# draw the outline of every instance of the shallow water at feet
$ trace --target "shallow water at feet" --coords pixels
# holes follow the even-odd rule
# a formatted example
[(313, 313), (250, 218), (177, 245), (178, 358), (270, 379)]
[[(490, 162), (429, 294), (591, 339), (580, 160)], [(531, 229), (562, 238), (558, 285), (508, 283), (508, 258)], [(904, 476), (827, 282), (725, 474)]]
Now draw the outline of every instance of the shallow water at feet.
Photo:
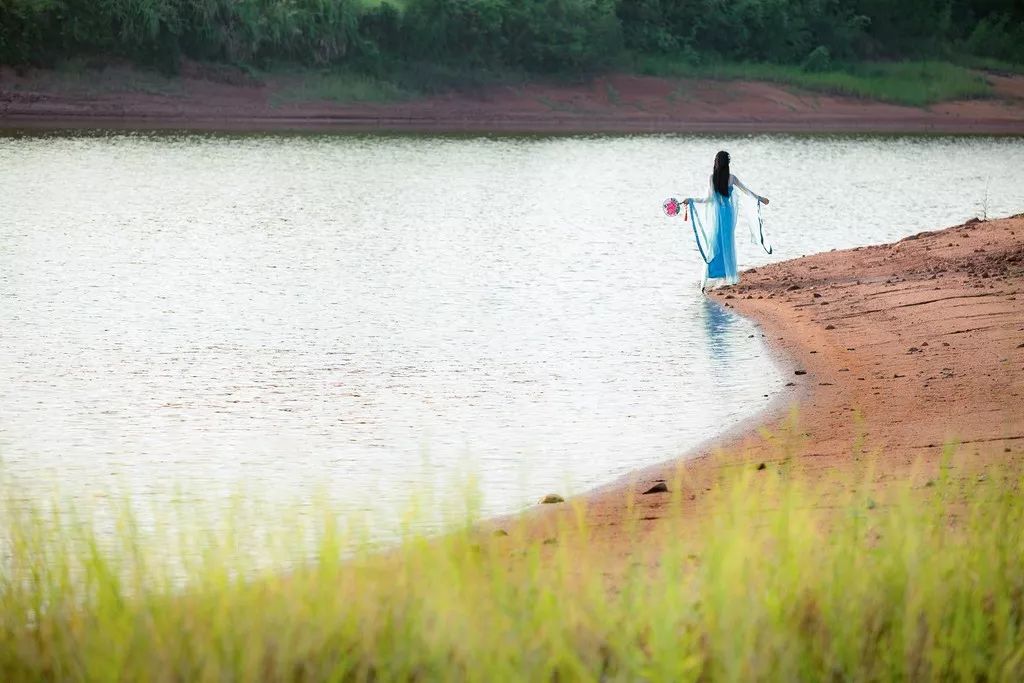
[(485, 513), (513, 510), (549, 491), (578, 491), (677, 455), (758, 411), (785, 383), (753, 324), (707, 302), (698, 290), (700, 264), (687, 223), (661, 215), (662, 198), (704, 194), (711, 160), (720, 147), (732, 151), (734, 174), (773, 202), (766, 214), (772, 257), (740, 239), (741, 267), (837, 248), (886, 241), (982, 215), (999, 216), (1024, 210), (1024, 142), (1014, 138), (810, 137), (606, 137), (532, 138), (135, 135), (0, 137), (0, 452), (6, 473), (27, 484), (56, 484), (75, 497), (119, 488), (144, 497), (166, 496), (176, 487), (196, 497), (215, 500), (240, 487), (295, 499), (323, 490), (346, 510), (373, 510), (391, 520), (416, 491), (452, 492), (468, 472), (477, 474)]

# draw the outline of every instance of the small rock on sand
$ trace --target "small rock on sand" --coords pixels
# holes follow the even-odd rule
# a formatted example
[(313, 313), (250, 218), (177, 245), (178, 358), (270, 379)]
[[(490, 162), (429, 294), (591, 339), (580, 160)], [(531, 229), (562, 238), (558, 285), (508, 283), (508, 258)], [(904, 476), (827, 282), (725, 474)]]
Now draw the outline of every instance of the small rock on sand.
[(541, 504), (555, 504), (564, 502), (564, 498), (558, 494), (550, 493), (542, 498), (539, 502)]
[(661, 493), (668, 492), (669, 490), (665, 482), (663, 481), (659, 481), (645, 491), (644, 491), (642, 495)]
[(796, 370), (795, 369), (794, 374), (798, 376), (805, 375), (807, 374), (805, 370)]

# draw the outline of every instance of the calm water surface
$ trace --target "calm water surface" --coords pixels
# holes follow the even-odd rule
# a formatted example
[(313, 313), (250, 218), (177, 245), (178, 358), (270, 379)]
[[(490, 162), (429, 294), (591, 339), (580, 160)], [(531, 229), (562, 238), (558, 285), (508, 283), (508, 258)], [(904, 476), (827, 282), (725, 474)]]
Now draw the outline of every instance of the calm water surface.
[(302, 498), (321, 488), (346, 507), (394, 513), (419, 489), (447, 491), (468, 472), (479, 475), (485, 512), (512, 510), (548, 491), (579, 490), (676, 455), (760, 409), (784, 385), (754, 325), (706, 302), (697, 290), (701, 265), (686, 223), (661, 216), (662, 198), (704, 193), (713, 154), (722, 147), (732, 151), (734, 173), (772, 201), (766, 230), (777, 251), (770, 258), (741, 239), (740, 262), (747, 266), (835, 248), (885, 241), (982, 214), (1004, 215), (1024, 210), (1024, 142), (1015, 138), (731, 137), (454, 138), (345, 136), (259, 137), (111, 135), (0, 138), (0, 456), (8, 473), (27, 483), (56, 484), (76, 497), (116, 488), (158, 497), (177, 487), (214, 499), (240, 487)]

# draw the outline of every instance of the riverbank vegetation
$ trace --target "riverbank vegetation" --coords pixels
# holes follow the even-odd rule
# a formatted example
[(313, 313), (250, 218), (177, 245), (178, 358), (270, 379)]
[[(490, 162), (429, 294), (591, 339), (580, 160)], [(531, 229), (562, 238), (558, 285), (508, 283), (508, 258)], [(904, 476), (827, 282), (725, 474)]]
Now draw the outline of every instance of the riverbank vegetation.
[(808, 90), (916, 106), (922, 106), (946, 100), (982, 97), (990, 93), (991, 87), (983, 77), (965, 67), (942, 61), (860, 62), (839, 69), (811, 70), (793, 65), (766, 63), (717, 63), (697, 64), (649, 54), (637, 61), (637, 71), (642, 74), (694, 79), (767, 81), (791, 85)]
[[(188, 511), (165, 524), (123, 509), (111, 514), (72, 514), (62, 502), (45, 509), (19, 502), (17, 486), (6, 485), (0, 546), (0, 678), (9, 682), (51, 680), (921, 680), (1020, 680), (1024, 675), (1024, 500), (1018, 470), (972, 470), (965, 461), (946, 460), (880, 492), (867, 465), (852, 490), (846, 472), (838, 487), (809, 484), (780, 464), (731, 470), (711, 493), (709, 508), (697, 519), (678, 515), (686, 478), (669, 481), (664, 520), (618, 563), (592, 542), (583, 508), (556, 534), (529, 537), (522, 521), (488, 532), (475, 525), (470, 503), (465, 526), (439, 539), (408, 533), (404, 542), (384, 555), (345, 551), (362, 535), (320, 504), (282, 518), (235, 501), (230, 523), (207, 524)], [(289, 572), (267, 569), (266, 557), (289, 559)], [(647, 520), (631, 518), (625, 526), (637, 535)]]
[(521, 77), (587, 78), (602, 71), (670, 63), (672, 72), (712, 76), (768, 78), (809, 88), (917, 104), (987, 93), (984, 83), (963, 69), (936, 60), (1015, 71), (1024, 63), (1024, 6), (1014, 0), (909, 0), (905, 2), (817, 0), (745, 0), (741, 3), (710, 0), (536, 0), (527, 3), (504, 0), (111, 0), (100, 3), (83, 0), (0, 0), (0, 64), (51, 66), (73, 59), (101, 65), (118, 59), (176, 74), (184, 60), (232, 65), (252, 72), (299, 67), (342, 74), (365, 83), (386, 84), (381, 91), (416, 93)]

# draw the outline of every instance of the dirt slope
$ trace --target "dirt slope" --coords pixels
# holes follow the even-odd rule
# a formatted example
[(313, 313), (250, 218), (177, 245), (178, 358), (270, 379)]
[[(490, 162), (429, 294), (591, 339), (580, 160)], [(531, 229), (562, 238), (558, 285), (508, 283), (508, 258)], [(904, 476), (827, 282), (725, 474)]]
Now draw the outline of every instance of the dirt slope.
[(997, 95), (990, 99), (945, 103), (924, 109), (811, 93), (764, 82), (680, 80), (617, 74), (578, 86), (533, 85), (489, 88), (471, 94), (461, 93), (387, 104), (348, 104), (326, 101), (297, 101), (287, 95), (295, 77), (275, 77), (261, 83), (239, 74), (190, 69), (173, 81), (148, 80), (131, 71), (108, 71), (102, 80), (85, 82), (43, 73), (20, 75), (0, 67), (0, 128), (53, 128), (74, 127), (262, 131), (287, 130), (391, 130), (433, 132), (853, 132), (1024, 133), (1024, 77), (990, 77)]

